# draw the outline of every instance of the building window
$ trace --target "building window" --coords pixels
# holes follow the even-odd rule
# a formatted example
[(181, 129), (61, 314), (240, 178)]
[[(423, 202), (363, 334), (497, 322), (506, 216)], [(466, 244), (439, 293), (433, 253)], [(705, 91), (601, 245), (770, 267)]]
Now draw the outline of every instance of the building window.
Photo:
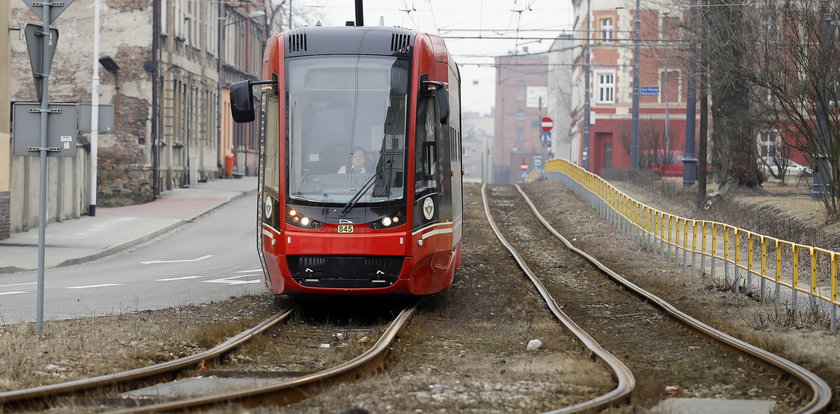
[(524, 110), (520, 109), (518, 110), (517, 110), (515, 115), (516, 119), (516, 120), (521, 121), (525, 119), (525, 114)]
[(516, 140), (519, 141), (523, 141), (524, 139), (524, 130), (522, 129), (517, 129), (516, 132)]
[(775, 131), (765, 131), (760, 134), (760, 155), (763, 157), (774, 157), (779, 155), (779, 150), (781, 143), (781, 139), (779, 133)]
[(526, 99), (526, 88), (523, 86), (521, 86), (517, 88), (516, 93), (516, 99), (521, 101)]
[(601, 41), (606, 42), (612, 41), (613, 35), (612, 37), (613, 31), (613, 18), (601, 18), (600, 23)]
[(596, 72), (597, 86), (597, 94), (598, 92), (597, 101), (598, 103), (607, 104), (614, 103), (615, 87), (615, 76), (614, 72)]

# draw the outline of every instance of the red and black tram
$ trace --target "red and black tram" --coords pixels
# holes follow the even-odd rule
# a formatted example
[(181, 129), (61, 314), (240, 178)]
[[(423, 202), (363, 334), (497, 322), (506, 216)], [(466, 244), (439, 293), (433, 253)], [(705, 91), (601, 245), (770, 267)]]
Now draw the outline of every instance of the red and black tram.
[(400, 28), (374, 27), (317, 27), (282, 32), (268, 40), (263, 62), (263, 80), (238, 83), (231, 88), (232, 111), (237, 123), (255, 120), (252, 85), (260, 85), (262, 154), (260, 168), (258, 249), (268, 289), (277, 294), (398, 294), (425, 295), (450, 288), (456, 268), (460, 267), (462, 228), (462, 200), (460, 74), (441, 37)]

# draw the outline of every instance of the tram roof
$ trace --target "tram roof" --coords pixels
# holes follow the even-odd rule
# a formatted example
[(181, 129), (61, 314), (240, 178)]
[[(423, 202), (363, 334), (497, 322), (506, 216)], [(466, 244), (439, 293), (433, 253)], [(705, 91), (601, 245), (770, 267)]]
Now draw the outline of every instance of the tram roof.
[(349, 26), (340, 26), (328, 27), (314, 26), (283, 32), (285, 54), (287, 58), (300, 56), (334, 54), (385, 55), (403, 57), (410, 57), (416, 36), (419, 32), (413, 30), (397, 27), (365, 26), (361, 27)]

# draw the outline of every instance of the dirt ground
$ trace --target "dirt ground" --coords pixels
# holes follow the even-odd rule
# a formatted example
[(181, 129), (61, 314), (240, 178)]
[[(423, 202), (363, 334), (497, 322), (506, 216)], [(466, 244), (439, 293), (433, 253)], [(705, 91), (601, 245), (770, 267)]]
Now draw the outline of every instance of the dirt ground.
[[(465, 236), (462, 267), (451, 290), (425, 298), (420, 312), (393, 348), (393, 360), (380, 375), (331, 388), (288, 408), (262, 407), (247, 412), (371, 412), (538, 412), (570, 405), (606, 391), (612, 386), (608, 373), (586, 356), (555, 322), (494, 236), (486, 223), (476, 185), (468, 185), (465, 196)], [(289, 302), (266, 294), (204, 305), (89, 319), (48, 322), (44, 339), (33, 339), (31, 324), (0, 326), (0, 366), (16, 368), (0, 371), (0, 390), (68, 380), (146, 365), (207, 348), (285, 306)], [(828, 381), (835, 390), (832, 412), (839, 412), (840, 370), (835, 360), (840, 353), (840, 341), (827, 333), (824, 319), (813, 321), (774, 314), (772, 307), (720, 289), (700, 275), (681, 276), (667, 264), (632, 245), (572, 194), (556, 183), (542, 182), (525, 186), (553, 225), (577, 245), (620, 273), (713, 326), (804, 365)], [(667, 198), (672, 212), (690, 211), (692, 207), (676, 198)], [(312, 338), (313, 343), (329, 342), (333, 330), (324, 330)], [(663, 199), (641, 185), (627, 184), (652, 199)], [(544, 345), (536, 351), (525, 350), (530, 339), (540, 339)], [(265, 353), (271, 346), (262, 341), (258, 352)], [(269, 334), (269, 338), (283, 338), (279, 331)], [(245, 350), (234, 357), (248, 356)]]

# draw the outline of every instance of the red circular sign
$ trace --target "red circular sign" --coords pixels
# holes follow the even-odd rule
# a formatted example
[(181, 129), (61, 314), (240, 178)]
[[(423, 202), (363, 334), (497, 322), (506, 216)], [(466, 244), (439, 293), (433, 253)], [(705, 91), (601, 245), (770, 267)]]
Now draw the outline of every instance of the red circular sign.
[(520, 165), (521, 172), (522, 171), (527, 171), (528, 169), (528, 164), (524, 162)]
[(552, 130), (553, 126), (553, 120), (549, 117), (543, 117), (541, 121), (541, 128), (542, 132), (549, 132)]

